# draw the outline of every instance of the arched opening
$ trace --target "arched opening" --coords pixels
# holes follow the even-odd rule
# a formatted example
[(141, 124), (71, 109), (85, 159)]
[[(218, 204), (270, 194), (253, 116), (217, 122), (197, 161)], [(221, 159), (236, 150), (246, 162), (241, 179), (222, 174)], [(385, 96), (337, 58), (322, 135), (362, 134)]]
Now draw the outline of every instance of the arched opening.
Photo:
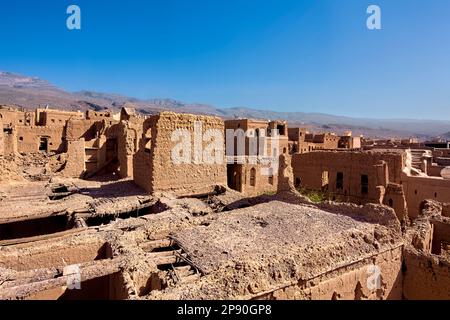
[(237, 191), (242, 192), (241, 177), (241, 169), (239, 165), (232, 164), (228, 164), (230, 165), (227, 165), (227, 173), (228, 187)]
[(296, 188), (300, 188), (301, 186), (301, 179), (297, 177), (295, 180), (295, 186)]
[(393, 205), (393, 200), (390, 198), (388, 201), (388, 205), (392, 208), (394, 204)]
[[(152, 133), (150, 128), (149, 127), (148, 131), (143, 134), (144, 148), (144, 152), (149, 154), (151, 153), (152, 145)], [(137, 133), (136, 134), (137, 136)]]
[(250, 186), (255, 187), (256, 185), (256, 169), (254, 168), (253, 167), (250, 171)]

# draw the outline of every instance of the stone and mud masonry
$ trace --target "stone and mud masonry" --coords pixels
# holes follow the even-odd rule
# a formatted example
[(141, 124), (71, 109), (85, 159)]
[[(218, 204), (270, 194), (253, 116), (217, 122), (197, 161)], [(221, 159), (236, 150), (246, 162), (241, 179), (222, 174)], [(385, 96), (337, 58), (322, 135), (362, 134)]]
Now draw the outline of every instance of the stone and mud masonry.
[[(428, 178), (403, 161), (407, 156), (350, 149), (329, 151), (311, 150), (301, 145), (293, 154), (289, 141), (287, 123), (256, 120), (225, 121), (218, 117), (167, 112), (148, 116), (139, 115), (130, 105), (125, 105), (119, 115), (108, 112), (65, 112), (51, 109), (17, 110), (12, 107), (0, 107), (0, 300), (126, 300), (191, 300), (196, 299), (295, 300), (383, 300), (450, 299), (450, 205), (437, 196), (424, 196), (413, 213), (402, 187), (416, 188), (415, 183)], [(278, 130), (281, 137), (276, 150), (269, 147), (278, 167), (268, 175), (263, 174), (264, 161), (232, 163), (225, 161), (172, 161), (171, 155), (178, 142), (171, 133), (178, 129), (188, 134), (193, 144), (192, 155), (211, 146), (207, 132), (224, 132), (232, 126), (257, 130)], [(333, 174), (335, 164), (328, 164), (329, 169), (310, 159), (315, 157), (324, 163), (345, 155), (350, 159), (364, 159), (363, 163), (349, 163), (344, 169), (336, 168), (339, 182), (323, 174), (324, 170)], [(309, 183), (313, 189), (315, 181), (326, 182), (330, 188), (321, 190), (325, 196), (320, 202), (307, 197), (304, 188)], [(348, 199), (337, 196), (347, 188), (346, 175), (358, 175), (349, 183)], [(350, 185), (359, 182), (363, 184), (363, 193), (355, 193)], [(251, 142), (245, 140), (243, 146), (247, 160)], [(228, 141), (216, 139), (215, 144), (226, 146)], [(216, 151), (215, 157), (226, 157)], [(369, 179), (361, 181), (361, 173)], [(372, 185), (372, 176), (379, 183)]]

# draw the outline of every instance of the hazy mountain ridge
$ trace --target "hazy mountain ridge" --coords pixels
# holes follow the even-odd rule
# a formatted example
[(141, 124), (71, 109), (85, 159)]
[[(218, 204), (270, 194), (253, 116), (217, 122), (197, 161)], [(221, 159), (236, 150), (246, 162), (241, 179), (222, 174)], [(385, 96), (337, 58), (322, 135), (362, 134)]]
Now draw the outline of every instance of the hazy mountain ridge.
[(137, 110), (145, 114), (153, 114), (165, 110), (171, 110), (183, 113), (197, 113), (215, 115), (227, 118), (281, 119), (289, 121), (291, 125), (308, 127), (312, 130), (343, 132), (350, 130), (355, 134), (362, 134), (373, 137), (394, 137), (398, 138), (416, 136), (424, 139), (433, 136), (438, 136), (450, 138), (450, 121), (444, 120), (383, 119), (373, 119), (357, 118), (319, 113), (295, 112), (281, 112), (266, 110), (259, 110), (245, 107), (219, 108), (210, 105), (197, 103), (187, 103), (173, 99), (139, 99), (118, 94), (103, 93), (85, 90), (77, 92), (68, 92), (53, 85), (47, 81), (34, 77), (24, 76), (8, 72), (0, 72), (0, 104), (11, 104), (30, 109), (45, 105), (70, 110), (84, 110), (91, 109), (99, 111), (109, 109), (116, 111), (127, 102), (134, 104)]
[(23, 76), (8, 72), (0, 72), (0, 86), (6, 87), (17, 88), (55, 88), (48, 82), (44, 80), (34, 77), (29, 77)]

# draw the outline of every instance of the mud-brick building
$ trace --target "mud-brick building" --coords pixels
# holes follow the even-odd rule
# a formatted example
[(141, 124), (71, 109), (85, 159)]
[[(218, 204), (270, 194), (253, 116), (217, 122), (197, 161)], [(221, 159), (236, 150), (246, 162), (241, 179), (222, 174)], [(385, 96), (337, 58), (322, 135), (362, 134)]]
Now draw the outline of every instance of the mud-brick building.
[(225, 120), (227, 152), (227, 183), (229, 187), (250, 196), (261, 194), (265, 192), (276, 192), (278, 183), (278, 159), (281, 154), (288, 154), (288, 128), (286, 122), (243, 119)]
[(294, 173), (294, 183), (297, 188), (320, 191), (328, 195), (331, 200), (349, 202), (360, 204), (372, 203), (385, 204), (394, 208), (400, 220), (404, 219), (407, 215), (406, 201), (402, 187), (402, 171), (405, 166), (406, 155), (398, 152), (354, 152), (332, 151), (318, 151), (314, 152), (293, 155), (292, 162)]
[(290, 153), (305, 153), (317, 150), (326, 150), (349, 149), (360, 149), (361, 147), (360, 137), (353, 137), (350, 132), (343, 136), (339, 136), (334, 133), (323, 133), (315, 134), (308, 132), (306, 128), (289, 128), (288, 131)]
[(421, 176), (415, 176), (404, 174), (402, 176), (402, 184), (408, 206), (409, 215), (412, 219), (418, 217), (423, 208), (424, 202), (426, 200), (433, 200), (442, 203), (450, 203), (450, 179), (441, 177)]
[[(150, 193), (169, 192), (178, 195), (198, 195), (213, 192), (216, 185), (226, 185), (226, 165), (224, 153), (225, 146), (223, 137), (224, 123), (222, 119), (218, 117), (184, 114), (178, 114), (171, 112), (163, 112), (157, 115), (151, 116), (144, 121), (142, 134), (139, 138), (139, 147), (133, 158), (134, 182)], [(206, 153), (214, 156), (214, 160), (204, 157)], [(174, 153), (181, 158), (174, 160)], [(210, 133), (217, 133), (214, 137)]]
[(0, 121), (2, 130), (0, 134), (0, 156), (4, 155), (11, 156), (19, 154), (29, 154), (42, 152), (49, 153), (65, 154), (67, 161), (63, 171), (63, 175), (78, 177), (97, 173), (112, 163), (117, 161), (117, 129), (118, 118), (109, 112), (76, 112), (39, 108), (34, 111), (27, 111), (9, 107), (0, 107)]
[(48, 109), (41, 109), (39, 108), (34, 111), (30, 111), (22, 110), (11, 107), (0, 107), (0, 119), (2, 123), (2, 133), (5, 146), (0, 155), (11, 155), (19, 153), (30, 153), (42, 151), (49, 152), (60, 152), (64, 151), (66, 147), (64, 138), (67, 121), (74, 119), (84, 119), (84, 114), (80, 112), (71, 112)]
[(394, 208), (400, 220), (407, 216), (411, 219), (417, 218), (421, 211), (426, 200), (432, 200), (442, 203), (450, 203), (450, 179), (443, 177), (431, 176), (412, 167), (412, 150), (383, 151), (351, 152), (327, 151), (320, 151), (304, 154), (295, 154), (292, 158), (292, 163), (296, 188), (321, 191), (328, 195), (331, 200), (350, 202), (358, 204), (375, 203), (387, 205)]

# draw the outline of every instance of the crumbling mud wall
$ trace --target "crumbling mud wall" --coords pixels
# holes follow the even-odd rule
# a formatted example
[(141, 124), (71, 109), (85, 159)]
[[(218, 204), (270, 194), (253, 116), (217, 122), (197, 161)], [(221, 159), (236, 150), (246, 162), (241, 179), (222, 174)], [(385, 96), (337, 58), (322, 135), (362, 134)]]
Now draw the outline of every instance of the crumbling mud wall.
[(393, 183), (389, 183), (386, 188), (383, 201), (381, 202), (385, 205), (393, 208), (396, 213), (399, 220), (405, 222), (409, 220), (408, 212), (408, 208), (404, 191), (402, 185), (397, 184)]
[(403, 182), (403, 187), (406, 195), (406, 199), (408, 206), (408, 213), (411, 218), (416, 218), (420, 213), (422, 209), (422, 205), (425, 200), (431, 200), (438, 201), (442, 203), (450, 203), (450, 180), (434, 177), (423, 177), (409, 176), (404, 174), (402, 178)]
[(139, 148), (140, 139), (142, 138), (143, 128), (143, 119), (130, 118), (130, 121), (121, 121), (118, 125), (117, 142), (118, 140), (118, 151), (119, 171), (121, 178), (129, 177), (133, 178), (133, 160), (135, 155)]
[(404, 268), (403, 295), (405, 299), (413, 300), (424, 299), (439, 299), (446, 300), (450, 299), (450, 219), (442, 215), (444, 205), (438, 202), (428, 200), (423, 203), (421, 212), (417, 218), (413, 221), (412, 225), (407, 231), (405, 236), (408, 241), (404, 251)]
[(407, 248), (404, 252), (404, 263), (405, 267), (403, 287), (403, 295), (405, 299), (412, 300), (446, 300), (450, 299), (450, 260), (435, 256), (426, 253), (420, 252), (411, 248)]
[[(212, 192), (215, 185), (226, 185), (226, 165), (223, 152), (225, 148), (223, 139), (224, 125), (223, 120), (217, 117), (181, 114), (164, 112), (159, 115), (150, 117), (144, 124), (144, 132), (134, 164), (134, 172), (135, 182), (149, 192), (171, 192), (180, 195), (198, 194)], [(183, 159), (180, 163), (175, 163), (172, 157), (174, 150), (181, 150), (176, 148), (182, 141), (186, 142), (187, 149), (178, 153)], [(215, 146), (219, 149), (217, 156), (219, 163), (212, 159), (207, 159), (203, 154)], [(173, 133), (176, 131), (185, 133), (189, 140), (173, 139)], [(209, 129), (214, 130), (221, 134), (216, 139), (205, 137)], [(201, 129), (194, 133), (196, 124), (201, 124)]]
[(138, 149), (133, 157), (133, 166), (132, 164), (134, 182), (149, 193), (153, 193), (153, 181), (154, 161), (155, 157), (154, 148), (156, 144), (156, 124), (158, 120), (158, 116), (152, 116), (145, 120), (143, 124), (142, 135), (139, 139)]
[[(402, 247), (401, 247), (378, 254), (368, 259), (363, 259), (355, 263), (322, 275), (308, 281), (302, 281), (298, 284), (258, 295), (254, 299), (287, 300), (402, 300), (402, 285), (403, 281), (402, 270), (402, 262), (403, 258)], [(379, 270), (380, 274), (380, 279), (378, 282), (376, 274)]]
[(81, 139), (73, 141), (67, 141), (67, 153), (65, 157), (66, 161), (65, 165), (62, 171), (62, 174), (67, 177), (81, 177), (86, 170), (85, 147), (85, 143), (84, 139)]

